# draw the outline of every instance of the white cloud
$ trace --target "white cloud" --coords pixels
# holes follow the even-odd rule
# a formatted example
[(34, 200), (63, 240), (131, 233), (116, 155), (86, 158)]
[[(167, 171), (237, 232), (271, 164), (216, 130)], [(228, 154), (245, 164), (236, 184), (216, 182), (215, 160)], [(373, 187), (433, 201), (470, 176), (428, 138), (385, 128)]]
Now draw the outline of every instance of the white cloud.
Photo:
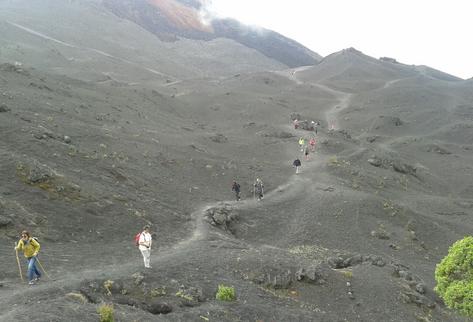
[(469, 16), (473, 8), (473, 4), (466, 0), (413, 0), (384, 1), (380, 0), (333, 0), (329, 1), (293, 0), (289, 1), (277, 0), (212, 0), (208, 7), (212, 13), (221, 17), (233, 17), (246, 24), (258, 25), (281, 33), (300, 42), (315, 51), (324, 56), (347, 47), (354, 47), (373, 57), (390, 56), (408, 64), (424, 64), (464, 78), (473, 77), (473, 47), (471, 43)]

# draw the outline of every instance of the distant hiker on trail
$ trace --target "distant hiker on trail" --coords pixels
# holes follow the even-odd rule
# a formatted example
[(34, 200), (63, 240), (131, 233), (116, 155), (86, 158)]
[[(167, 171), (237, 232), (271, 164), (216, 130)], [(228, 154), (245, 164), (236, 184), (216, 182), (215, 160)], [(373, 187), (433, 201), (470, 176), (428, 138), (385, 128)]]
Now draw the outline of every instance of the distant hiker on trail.
[(296, 158), (293, 163), (293, 165), (296, 169), (296, 174), (300, 173), (299, 172), (299, 170), (301, 166), (301, 162), (299, 158)]
[(300, 151), (302, 152), (304, 151), (303, 148), (304, 150), (305, 141), (303, 137), (300, 137), (299, 142)]
[(256, 197), (258, 201), (263, 199), (264, 193), (264, 185), (261, 179), (257, 178), (255, 183), (254, 186), (254, 191), (255, 197)]
[(317, 130), (318, 122), (312, 121), (311, 120), (311, 125), (312, 129), (316, 132), (314, 133), (317, 134)]
[(308, 161), (309, 159), (309, 146), (305, 146), (304, 150), (305, 160)]
[(23, 251), (24, 255), (26, 258), (28, 265), (27, 274), (28, 280), (28, 284), (31, 285), (35, 284), (41, 278), (41, 274), (36, 265), (37, 260), (36, 256), (38, 255), (40, 248), (40, 244), (35, 239), (31, 237), (29, 231), (22, 231), (21, 238), (18, 242), (16, 248), (15, 246), (15, 251)]
[(294, 129), (298, 129), (299, 123), (298, 125), (299, 121), (296, 119), (293, 121)]
[(139, 250), (141, 251), (143, 257), (144, 263), (145, 268), (151, 268), (150, 263), (150, 254), (152, 243), (152, 237), (150, 233), (150, 225), (145, 225), (139, 237), (139, 241), (138, 242), (139, 246)]
[(240, 185), (235, 181), (233, 181), (232, 190), (233, 191), (235, 192), (236, 199), (238, 202), (241, 198), (240, 193)]
[(315, 152), (316, 140), (315, 138), (311, 138), (309, 142), (310, 147), (312, 152)]

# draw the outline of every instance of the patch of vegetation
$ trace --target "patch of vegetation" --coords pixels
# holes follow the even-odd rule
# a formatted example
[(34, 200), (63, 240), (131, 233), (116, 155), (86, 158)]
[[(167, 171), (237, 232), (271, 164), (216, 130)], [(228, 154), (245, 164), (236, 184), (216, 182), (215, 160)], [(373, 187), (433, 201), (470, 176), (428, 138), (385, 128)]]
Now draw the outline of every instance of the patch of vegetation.
[(337, 156), (333, 156), (329, 158), (328, 163), (329, 165), (334, 166), (338, 165), (339, 163)]
[(391, 212), (391, 216), (394, 216), (398, 214), (400, 210), (394, 203), (393, 201), (389, 200), (384, 200), (383, 203), (383, 209)]
[(103, 284), (104, 287), (107, 292), (107, 295), (112, 295), (111, 290), (112, 287), (114, 283), (114, 281), (110, 280), (106, 280)]
[(114, 322), (114, 309), (112, 304), (102, 304), (97, 310), (100, 316), (100, 322)]
[(343, 270), (342, 273), (345, 277), (345, 278), (349, 279), (349, 280), (353, 278), (353, 272), (350, 270)]
[(164, 287), (156, 288), (155, 287), (152, 291), (151, 289), (150, 295), (153, 297), (158, 297), (163, 296), (167, 294), (165, 285)]
[(63, 198), (68, 201), (82, 199), (81, 190), (80, 186), (66, 181), (64, 177), (58, 174), (52, 170), (45, 167), (33, 166), (29, 166), (19, 162), (16, 167), (16, 175), (22, 182), (31, 186), (37, 187), (47, 192), (52, 196), (59, 198)]
[(216, 295), (216, 299), (222, 301), (233, 301), (236, 299), (234, 287), (228, 287), (222, 284), (221, 283), (218, 287), (218, 289)]
[(473, 237), (469, 236), (456, 242), (450, 247), (448, 253), (436, 267), (435, 273), (435, 277), (437, 284), (435, 290), (445, 302), (448, 307), (458, 310), (462, 314), (469, 317), (473, 317)]
[(194, 301), (194, 298), (191, 296), (187, 294), (186, 294), (182, 291), (178, 291), (175, 295), (175, 296), (180, 297), (189, 301)]

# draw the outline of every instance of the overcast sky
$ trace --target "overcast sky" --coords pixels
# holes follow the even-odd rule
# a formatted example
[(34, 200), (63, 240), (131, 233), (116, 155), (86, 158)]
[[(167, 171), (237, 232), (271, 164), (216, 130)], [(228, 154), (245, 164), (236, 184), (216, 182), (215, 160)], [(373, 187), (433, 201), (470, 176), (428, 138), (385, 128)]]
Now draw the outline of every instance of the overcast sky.
[(232, 17), (246, 24), (258, 25), (278, 32), (299, 42), (323, 56), (350, 47), (354, 47), (366, 54), (378, 58), (382, 56), (392, 57), (403, 63), (429, 66), (463, 78), (473, 78), (473, 1), (463, 0), (329, 0), (322, 1), (315, 0), (208, 0), (212, 2), (210, 9), (222, 17)]

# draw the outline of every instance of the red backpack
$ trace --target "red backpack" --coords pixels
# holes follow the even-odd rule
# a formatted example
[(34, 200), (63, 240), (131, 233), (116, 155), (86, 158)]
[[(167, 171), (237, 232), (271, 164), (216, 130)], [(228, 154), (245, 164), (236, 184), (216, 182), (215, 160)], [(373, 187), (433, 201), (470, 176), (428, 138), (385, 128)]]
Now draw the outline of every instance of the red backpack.
[(139, 233), (135, 235), (134, 239), (135, 243), (135, 247), (136, 245), (138, 248), (139, 244), (139, 240), (142, 233), (143, 232), (139, 232)]

